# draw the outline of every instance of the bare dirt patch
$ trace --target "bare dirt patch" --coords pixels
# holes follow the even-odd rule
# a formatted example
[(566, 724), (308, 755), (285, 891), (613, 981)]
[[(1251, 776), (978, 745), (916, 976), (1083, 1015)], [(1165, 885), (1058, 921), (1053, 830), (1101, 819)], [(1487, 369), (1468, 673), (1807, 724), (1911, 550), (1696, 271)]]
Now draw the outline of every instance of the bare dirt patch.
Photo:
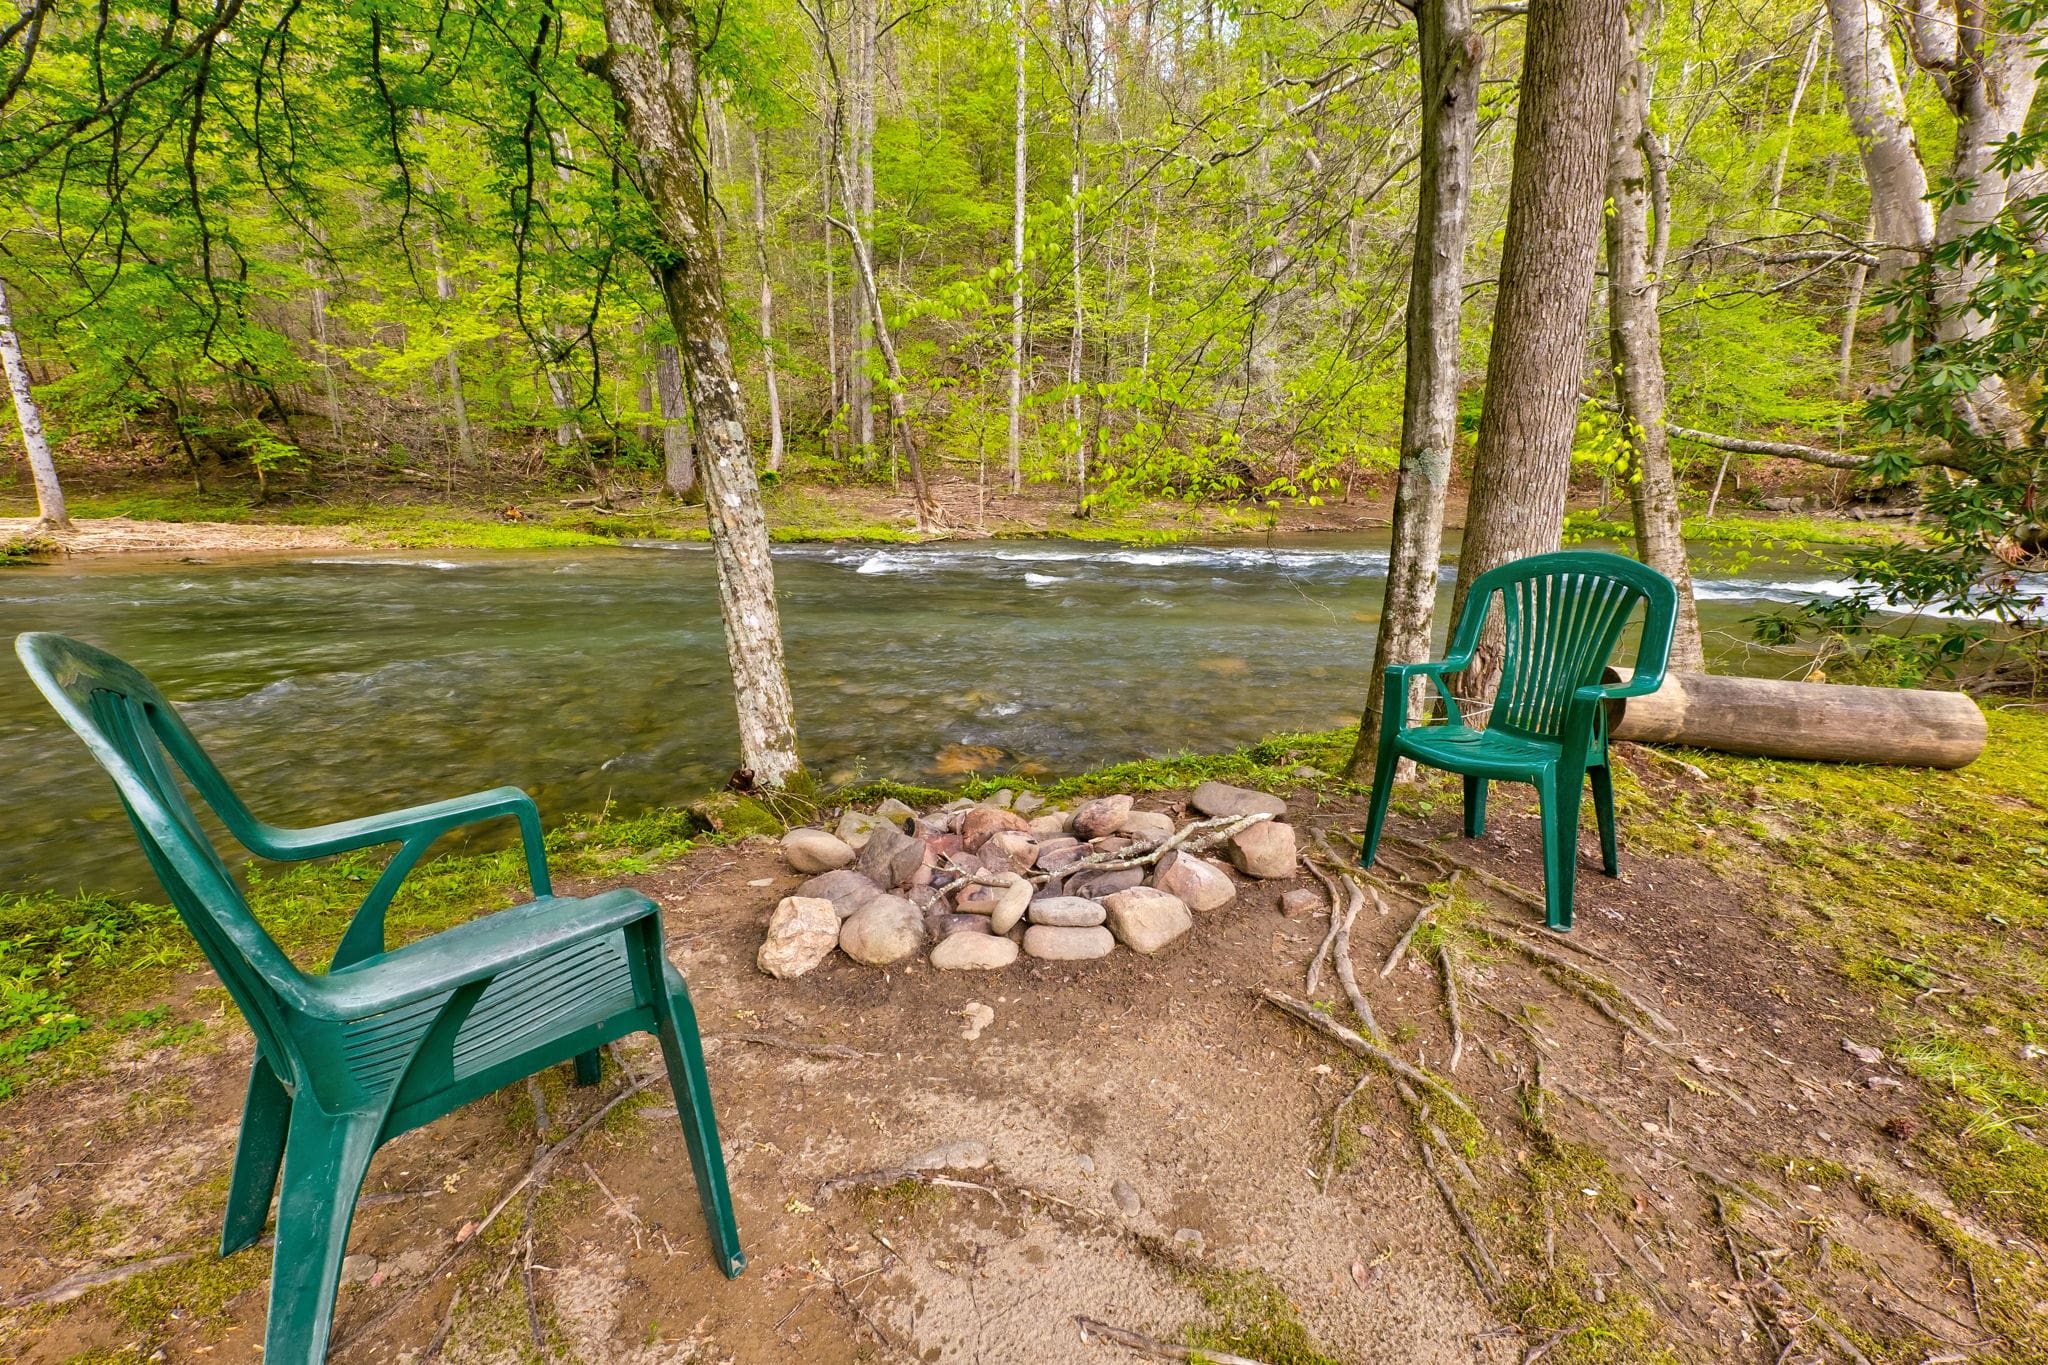
[(346, 548), (359, 542), (347, 528), (251, 523), (149, 521), (120, 517), (76, 519), (69, 530), (42, 531), (34, 518), (0, 518), (0, 544), (31, 539), (48, 541), (68, 555), (244, 553), (322, 551)]
[[(1943, 1239), (1971, 1235), (1896, 1139), (1914, 1109), (1916, 1082), (1844, 1051), (1872, 1007), (1779, 927), (1766, 887), (1717, 881), (1691, 862), (1625, 853), (1623, 879), (1602, 878), (1589, 839), (1570, 946), (1539, 939), (1669, 1018), (1669, 1040), (1619, 1027), (1536, 959), (1458, 929), (1458, 916), (1515, 934), (1535, 916), (1490, 889), (1445, 911), (1470, 1041), (1453, 1084), (1479, 1118), (1462, 1127), (1442, 1104), (1420, 1120), (1377, 1073), (1345, 1115), (1338, 1169), (1322, 1190), (1332, 1114), (1359, 1077), (1356, 1058), (1257, 1000), (1268, 985), (1297, 994), (1328, 921), (1281, 914), (1279, 896), (1312, 880), (1254, 884), (1159, 958), (1020, 964), (996, 975), (865, 968), (838, 957), (792, 983), (767, 979), (752, 964), (769, 908), (799, 882), (765, 841), (705, 850), (630, 883), (659, 898), (705, 1031), (854, 1049), (850, 1058), (726, 1038), (708, 1052), (750, 1269), (728, 1284), (710, 1266), (686, 1157), (663, 1086), (558, 1159), (528, 1216), (519, 1203), (439, 1280), (425, 1278), (535, 1158), (626, 1084), (576, 1091), (560, 1076), (505, 1092), (392, 1144), (374, 1165), (350, 1249), (367, 1257), (337, 1316), (337, 1361), (419, 1361), (437, 1339), (446, 1360), (1115, 1362), (1123, 1348), (1080, 1341), (1077, 1314), (1169, 1339), (1214, 1319), (1213, 1286), (1252, 1272), (1284, 1294), (1324, 1357), (1346, 1361), (1517, 1361), (1558, 1331), (1549, 1359), (1846, 1360), (1851, 1339), (1874, 1361), (2015, 1348), (2010, 1303)], [(17, 1309), (0, 1327), (0, 1350), (24, 1361), (64, 1361), (89, 1348), (210, 1362), (258, 1359), (264, 1297), (261, 1250), (217, 1266), (193, 1225), (218, 1219), (248, 1047), (232, 1022), (212, 1055), (177, 1054), (5, 1108), (9, 1192), (34, 1184), (37, 1199), (0, 1220), (0, 1299), (114, 1260), (196, 1247), (193, 1262), (54, 1308)], [(1384, 915), (1368, 908), (1353, 933), (1356, 969), (1393, 1050), (1410, 1063), (1442, 1068), (1449, 1049), (1438, 958), (1425, 944), (1384, 980), (1379, 965), (1442, 867), (1393, 853)], [(1537, 887), (1535, 821), (1507, 788), (1485, 839), (1460, 841), (1451, 804), (1393, 822), (1396, 832), (1528, 889)], [(879, 1189), (832, 1184), (961, 1141), (986, 1145), (988, 1159)], [(1448, 1128), (1456, 1156), (1438, 1171), (1500, 1272), (1488, 1276), (1417, 1156), (1431, 1124)], [(1358, 810), (1296, 799), (1298, 827), (1354, 829)], [(651, 1047), (626, 1046), (617, 1059), (639, 1075), (655, 1069)], [(970, 1042), (962, 1010), (988, 1005), (996, 1018)], [(140, 1169), (157, 1173), (151, 1201), (130, 1199)], [(1326, 971), (1331, 1016), (1356, 1026)], [(1653, 768), (1637, 779), (1653, 795), (1673, 782)]]

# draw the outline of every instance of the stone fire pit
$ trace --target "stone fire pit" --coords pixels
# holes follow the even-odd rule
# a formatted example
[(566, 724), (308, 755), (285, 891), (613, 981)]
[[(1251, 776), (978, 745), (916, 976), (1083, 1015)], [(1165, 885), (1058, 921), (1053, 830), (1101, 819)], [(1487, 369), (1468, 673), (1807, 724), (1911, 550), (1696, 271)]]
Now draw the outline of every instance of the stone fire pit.
[(1298, 852), (1284, 801), (1270, 794), (1208, 781), (1190, 795), (1186, 817), (1139, 808), (1135, 796), (1119, 793), (1056, 809), (1035, 794), (1003, 791), (979, 803), (963, 799), (924, 813), (891, 799), (870, 812), (847, 810), (832, 829), (794, 828), (781, 840), (785, 859), (810, 879), (774, 907), (756, 964), (777, 978), (801, 977), (837, 949), (861, 964), (883, 968), (924, 955), (938, 970), (1001, 970), (1023, 955), (1053, 962), (1104, 958), (1121, 946), (1142, 954), (1160, 953), (1194, 928), (1198, 915), (1219, 910), (1236, 898), (1240, 879), (1284, 880), (1295, 876)]

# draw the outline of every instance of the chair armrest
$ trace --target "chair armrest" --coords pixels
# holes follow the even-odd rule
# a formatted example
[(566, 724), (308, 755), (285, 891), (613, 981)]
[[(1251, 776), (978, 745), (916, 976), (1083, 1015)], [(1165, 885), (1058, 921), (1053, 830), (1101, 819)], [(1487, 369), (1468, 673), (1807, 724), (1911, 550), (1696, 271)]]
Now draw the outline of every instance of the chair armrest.
[[(1455, 697), (1443, 681), (1445, 675), (1464, 671), (1472, 663), (1469, 651), (1464, 657), (1437, 661), (1390, 665), (1386, 669), (1383, 696), (1399, 697), (1400, 703), (1398, 713), (1405, 722), (1409, 679), (1414, 676), (1427, 676), (1434, 685), (1445, 706), (1448, 719), (1452, 724), (1463, 725), (1462, 713)], [(1394, 714), (1383, 700), (1383, 714)]]
[(435, 834), (497, 817), (516, 816), (525, 827), (531, 819), (533, 838), (538, 838), (538, 809), (532, 799), (519, 788), (507, 786), (367, 817), (294, 830), (262, 824), (238, 836), (257, 855), (279, 861), (300, 861), (413, 838), (431, 831)]
[(1660, 688), (1664, 680), (1661, 674), (1654, 676), (1637, 676), (1625, 682), (1586, 685), (1575, 690), (1574, 697), (1576, 701), (1594, 703), (1649, 695)]
[(657, 904), (638, 892), (622, 889), (587, 898), (546, 898), (470, 921), (406, 946), (320, 977), (302, 977), (304, 999), (292, 1002), (319, 1019), (340, 1022), (361, 1019), (441, 995), (532, 963), (572, 944), (615, 931), (659, 913)]

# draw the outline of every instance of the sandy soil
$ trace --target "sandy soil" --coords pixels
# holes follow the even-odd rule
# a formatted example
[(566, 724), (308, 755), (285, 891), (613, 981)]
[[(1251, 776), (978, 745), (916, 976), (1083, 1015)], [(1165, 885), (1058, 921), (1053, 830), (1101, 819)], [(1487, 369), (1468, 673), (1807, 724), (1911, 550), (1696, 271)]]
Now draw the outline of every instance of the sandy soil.
[(76, 519), (70, 531), (40, 532), (35, 518), (0, 518), (0, 544), (31, 537), (54, 541), (67, 555), (240, 553), (330, 551), (359, 543), (346, 528), (246, 523), (149, 521), (123, 517)]
[[(1331, 1115), (1357, 1075), (1348, 1054), (1257, 1000), (1264, 985), (1298, 993), (1328, 920), (1279, 912), (1280, 893), (1311, 881), (1253, 884), (1160, 957), (1017, 966), (999, 975), (870, 970), (838, 957), (794, 983), (766, 979), (752, 964), (767, 910), (799, 880), (758, 840), (627, 881), (658, 897), (706, 1031), (855, 1048), (853, 1059), (727, 1039), (708, 1052), (750, 1269), (728, 1284), (710, 1266), (683, 1145), (667, 1101), (596, 1129), (550, 1171), (528, 1237), (484, 1235), (436, 1279), (461, 1230), (514, 1186), (541, 1142), (592, 1115), (623, 1081), (581, 1091), (547, 1077), (545, 1134), (520, 1086), (395, 1142), (374, 1164), (351, 1246), (377, 1265), (342, 1294), (334, 1360), (418, 1363), (445, 1329), (442, 1358), (460, 1362), (531, 1358), (528, 1294), (552, 1359), (636, 1362), (1110, 1362), (1135, 1359), (1113, 1345), (1082, 1345), (1076, 1314), (1167, 1338), (1206, 1318), (1193, 1275), (1257, 1269), (1288, 1295), (1321, 1348), (1345, 1362), (1515, 1362), (1542, 1339), (1516, 1328), (1514, 1310), (1556, 1266), (1650, 1303), (1656, 1340), (1687, 1360), (1773, 1361), (1778, 1330), (1831, 1359), (1808, 1305), (1824, 1302), (1837, 1323), (1923, 1339), (1937, 1352), (1991, 1336), (1963, 1282), (1921, 1233), (1786, 1160), (1817, 1154), (1946, 1209), (1894, 1139), (1918, 1099), (1914, 1082), (1845, 1053), (1871, 1008), (1797, 944), (1758, 887), (1713, 882), (1697, 865), (1625, 853), (1622, 880), (1598, 876), (1596, 847), (1583, 850), (1578, 927), (1563, 952), (1668, 1015), (1679, 1041), (1659, 1044), (1618, 1028), (1520, 953), (1468, 945), (1458, 973), (1468, 1045), (1455, 1081), (1487, 1131), (1445, 1183), (1476, 1218), (1505, 1283), (1480, 1287), (1448, 1208), (1421, 1165), (1410, 1115), (1382, 1076), (1369, 1080), (1346, 1122), (1353, 1161), (1320, 1190)], [(199, 1042), (131, 1057), (109, 1075), (10, 1105), (0, 1296), (35, 1293), (94, 1267), (191, 1248), (210, 1262), (248, 1054), (247, 1036), (220, 995), (192, 977), (174, 1012), (215, 1024)], [(137, 1343), (170, 1361), (255, 1361), (262, 1332), (265, 1252), (255, 1250), (222, 1309), (124, 1317), (118, 1291), (0, 1318), (0, 1355), (40, 1363)], [(1392, 893), (1359, 919), (1353, 953), (1381, 1025), (1409, 1060), (1441, 1066), (1449, 1041), (1435, 959), (1416, 955), (1384, 979), (1377, 969), (1415, 908)], [(1461, 842), (1450, 807), (1393, 827), (1527, 888), (1541, 876), (1533, 818), (1507, 788), (1485, 839)], [(826, 1183), (962, 1141), (986, 1143), (989, 1161), (950, 1169), (951, 1187), (827, 1193)], [(1586, 1149), (1601, 1159), (1559, 1185), (1532, 1182), (1538, 1156)], [(1355, 829), (1359, 812), (1296, 798), (1298, 827)], [(1532, 925), (1528, 907), (1489, 891), (1493, 924)], [(1652, 796), (1688, 779), (1630, 757)], [(1413, 888), (1443, 872), (1395, 853)], [(961, 1011), (978, 1001), (995, 1021), (970, 1038)], [(651, 1071), (651, 1048), (626, 1046), (626, 1065)], [(1527, 1088), (1540, 1074), (1545, 1096), (1531, 1119)]]

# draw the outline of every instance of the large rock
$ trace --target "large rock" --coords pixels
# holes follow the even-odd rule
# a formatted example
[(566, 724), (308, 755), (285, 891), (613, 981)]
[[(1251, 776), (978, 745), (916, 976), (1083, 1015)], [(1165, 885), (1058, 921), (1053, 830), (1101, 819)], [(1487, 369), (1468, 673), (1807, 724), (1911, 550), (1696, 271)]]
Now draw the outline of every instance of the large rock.
[(892, 797), (884, 800), (877, 805), (875, 812), (877, 816), (899, 826), (915, 817), (917, 813), (913, 808), (900, 800)]
[(1138, 840), (1154, 841), (1169, 836), (1175, 831), (1176, 826), (1172, 817), (1163, 812), (1143, 811), (1134, 810), (1118, 825), (1116, 833)]
[(1217, 909), (1234, 899), (1236, 892), (1236, 881), (1226, 872), (1207, 860), (1175, 849), (1156, 863), (1152, 881), (1154, 887), (1179, 899), (1191, 910), (1201, 912)]
[(1031, 883), (1019, 876), (1004, 892), (1002, 897), (991, 914), (991, 931), (998, 934), (1007, 933), (1022, 920), (1033, 898), (1034, 888)]
[(1032, 924), (1062, 927), (1091, 927), (1104, 923), (1107, 912), (1103, 904), (1076, 896), (1061, 896), (1030, 901), (1026, 914)]
[(1083, 839), (1093, 839), (1112, 834), (1130, 814), (1135, 804), (1132, 796), (1119, 794), (1095, 799), (1087, 802), (1074, 810), (1073, 831)]
[(1090, 854), (1094, 851), (1069, 836), (1060, 836), (1041, 842), (1035, 856), (1036, 866), (1046, 871), (1057, 872), (1078, 860)]
[(855, 861), (856, 851), (847, 843), (830, 832), (814, 828), (797, 828), (786, 832), (781, 841), (784, 857), (795, 871), (807, 874), (816, 874), (846, 867)]
[(1293, 827), (1269, 820), (1252, 825), (1233, 836), (1229, 842), (1229, 853), (1232, 863), (1247, 876), (1263, 879), (1282, 880), (1296, 876), (1296, 844)]
[(1106, 927), (1061, 927), (1046, 925), (1033, 925), (1024, 933), (1023, 948), (1025, 953), (1036, 958), (1053, 961), (1073, 961), (1093, 959), (1108, 955), (1115, 948), (1115, 938)]
[(822, 898), (794, 896), (782, 899), (771, 915), (766, 936), (757, 953), (757, 965), (760, 970), (779, 979), (791, 979), (807, 973), (826, 957), (839, 940), (840, 918), (831, 901)]
[(1012, 806), (1016, 813), (1028, 817), (1041, 810), (1046, 804), (1044, 797), (1034, 792), (1026, 791), (1018, 795)]
[(999, 887), (975, 884), (963, 888), (956, 899), (958, 909), (966, 913), (988, 915), (992, 921), (991, 931), (998, 934), (1006, 932), (1024, 913), (1032, 898), (1033, 888), (1030, 882), (1015, 874), (1007, 885)]
[(966, 812), (961, 818), (958, 830), (964, 840), (966, 849), (977, 852), (991, 836), (1003, 831), (1014, 831), (1029, 834), (1029, 822), (1009, 810), (991, 806), (980, 806)]
[(1185, 904), (1177, 896), (1149, 887), (1138, 887), (1112, 894), (1104, 902), (1108, 926), (1117, 939), (1141, 954), (1153, 954), (1180, 938), (1193, 926), (1193, 918)]
[(855, 863), (858, 870), (878, 884), (886, 888), (908, 884), (924, 864), (927, 848), (922, 840), (906, 834), (892, 825), (876, 827)]
[(1031, 817), (1028, 822), (1030, 832), (1043, 839), (1065, 833), (1071, 818), (1068, 814), (1059, 812), (1039, 814)]
[(1141, 885), (1146, 877), (1142, 868), (1127, 868), (1109, 871), (1081, 872), (1066, 880), (1066, 891), (1071, 896), (1100, 898), (1124, 890)]
[(1190, 795), (1189, 804), (1193, 809), (1208, 817), (1238, 816), (1255, 813), (1264, 813), (1283, 820), (1287, 810), (1285, 801), (1268, 793), (1238, 787), (1212, 780), (1199, 784)]
[(973, 913), (948, 913), (935, 908), (925, 910), (925, 924), (928, 937), (936, 943), (958, 934), (970, 934), (987, 935), (991, 933), (989, 917)]
[(799, 897), (823, 899), (830, 902), (841, 919), (851, 915), (881, 894), (883, 889), (868, 877), (851, 869), (838, 869), (812, 878), (799, 885), (794, 894)]
[(994, 834), (984, 841), (979, 850), (978, 855), (987, 869), (1022, 872), (1032, 867), (1037, 855), (1037, 841), (1028, 833), (1005, 830)]
[(857, 852), (864, 847), (874, 829), (880, 825), (888, 822), (879, 816), (857, 811), (849, 810), (843, 814), (835, 830), (836, 835)]
[(903, 897), (882, 894), (840, 924), (838, 946), (856, 960), (871, 966), (886, 966), (918, 952), (925, 941), (924, 916), (918, 906)]
[(987, 934), (959, 933), (943, 940), (932, 950), (931, 965), (938, 970), (999, 970), (1015, 962), (1019, 954), (1019, 946), (1009, 938)]

